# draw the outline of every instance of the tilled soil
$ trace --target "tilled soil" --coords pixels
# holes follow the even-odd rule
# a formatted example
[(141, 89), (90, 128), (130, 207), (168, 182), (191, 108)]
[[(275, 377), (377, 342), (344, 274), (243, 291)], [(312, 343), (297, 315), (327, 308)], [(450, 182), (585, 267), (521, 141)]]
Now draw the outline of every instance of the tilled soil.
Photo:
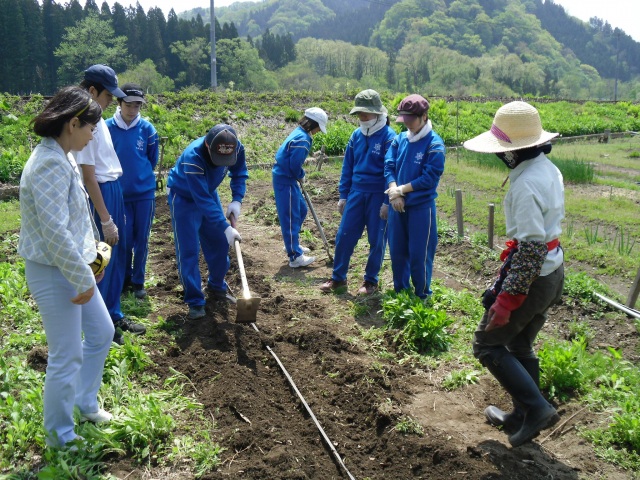
[[(254, 326), (237, 324), (235, 307), (208, 301), (205, 318), (189, 321), (182, 301), (165, 196), (159, 196), (148, 269), (159, 281), (147, 291), (160, 308), (149, 317), (152, 323), (161, 315), (170, 327), (162, 334), (160, 347), (153, 353), (153, 372), (161, 378), (170, 376), (173, 368), (188, 377), (189, 389), (216, 423), (211, 436), (225, 448), (220, 469), (201, 478), (211, 479), (423, 479), (581, 479), (586, 478), (631, 479), (631, 475), (597, 459), (590, 444), (576, 433), (579, 427), (600, 425), (607, 420), (573, 403), (557, 405), (562, 418), (555, 430), (543, 432), (537, 440), (518, 448), (510, 448), (506, 435), (486, 423), (482, 411), (490, 403), (509, 408), (508, 398), (493, 378), (484, 371), (479, 383), (447, 393), (439, 384), (449, 371), (462, 367), (436, 360), (414, 365), (387, 356), (373, 355), (371, 344), (362, 339), (361, 329), (382, 325), (379, 294), (365, 299), (355, 296), (362, 275), (351, 275), (348, 293), (324, 295), (316, 287), (331, 276), (331, 266), (310, 212), (304, 226), (315, 234), (303, 241), (318, 258), (309, 268), (291, 269), (282, 248), (279, 227), (274, 222), (270, 181), (250, 180), (238, 228), (243, 237), (242, 254), (252, 295), (262, 298)], [(468, 242), (455, 243), (440, 241), (434, 275), (456, 291), (465, 288), (479, 295), (498, 269), (496, 261), (485, 261), (481, 272), (472, 267), (475, 251)], [(616, 346), (637, 363), (638, 336), (631, 324), (617, 319), (596, 320), (586, 308), (566, 304), (554, 308), (544, 332), (565, 337), (568, 322), (579, 319), (588, 322), (597, 333), (600, 347)], [(335, 211), (338, 175), (328, 173), (310, 180), (307, 188), (319, 217), (326, 221), (325, 232), (332, 248), (339, 219)], [(194, 478), (183, 469), (173, 471), (138, 467), (120, 461), (111, 465), (111, 472), (129, 478)], [(399, 433), (395, 427), (404, 418), (414, 418), (424, 429), (423, 435)], [(240, 295), (242, 289), (235, 255), (231, 252), (232, 265), (226, 278), (235, 294)], [(326, 434), (320, 432), (300, 398), (277, 363), (276, 356)], [(377, 351), (396, 351), (391, 335), (375, 344)], [(382, 271), (383, 288), (391, 288), (389, 260)], [(352, 265), (352, 269), (361, 273), (363, 265)]]

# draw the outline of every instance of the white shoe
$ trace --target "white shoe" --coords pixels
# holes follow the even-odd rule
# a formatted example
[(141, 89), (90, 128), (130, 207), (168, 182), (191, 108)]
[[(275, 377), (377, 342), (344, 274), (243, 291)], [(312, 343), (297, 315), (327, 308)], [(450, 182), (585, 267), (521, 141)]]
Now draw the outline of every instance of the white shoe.
[[(300, 246), (301, 249), (303, 254), (307, 254), (310, 253), (310, 249), (306, 247), (302, 246)], [(283, 252), (287, 253), (286, 247), (287, 246), (283, 246)]]
[(292, 268), (296, 268), (310, 265), (312, 263), (315, 261), (315, 257), (311, 256), (307, 256), (303, 254), (298, 257), (294, 260), (289, 262), (289, 266)]
[(97, 412), (89, 413), (85, 413), (81, 414), (81, 421), (87, 421), (98, 424), (99, 423), (105, 423), (110, 421), (114, 417), (110, 413), (100, 408)]

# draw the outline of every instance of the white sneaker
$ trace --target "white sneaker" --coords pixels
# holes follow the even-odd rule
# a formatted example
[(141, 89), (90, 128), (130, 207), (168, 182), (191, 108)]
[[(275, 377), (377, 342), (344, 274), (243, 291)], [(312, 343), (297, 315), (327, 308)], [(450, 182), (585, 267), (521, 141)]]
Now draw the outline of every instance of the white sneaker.
[[(302, 246), (300, 246), (301, 249), (303, 254), (307, 254), (310, 253), (310, 249), (306, 247)], [(287, 253), (286, 247), (287, 246), (283, 246), (283, 252)]]
[(87, 421), (98, 424), (99, 423), (105, 423), (110, 421), (114, 417), (110, 413), (100, 408), (97, 412), (89, 413), (85, 413), (81, 414), (81, 421)]
[(298, 257), (294, 260), (289, 262), (289, 266), (292, 268), (296, 268), (310, 265), (312, 263), (315, 261), (315, 257), (311, 256), (307, 256), (303, 254)]

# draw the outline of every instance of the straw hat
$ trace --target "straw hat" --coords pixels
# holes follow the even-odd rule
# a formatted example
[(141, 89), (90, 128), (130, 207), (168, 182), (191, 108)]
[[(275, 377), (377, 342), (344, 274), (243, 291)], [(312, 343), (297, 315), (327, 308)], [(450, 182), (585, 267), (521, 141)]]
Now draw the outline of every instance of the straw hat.
[(491, 129), (467, 141), (463, 145), (466, 149), (483, 153), (498, 153), (522, 149), (543, 144), (558, 136), (560, 134), (547, 132), (542, 129), (541, 121), (538, 111), (528, 103), (520, 101), (515, 101), (504, 105), (496, 112)]

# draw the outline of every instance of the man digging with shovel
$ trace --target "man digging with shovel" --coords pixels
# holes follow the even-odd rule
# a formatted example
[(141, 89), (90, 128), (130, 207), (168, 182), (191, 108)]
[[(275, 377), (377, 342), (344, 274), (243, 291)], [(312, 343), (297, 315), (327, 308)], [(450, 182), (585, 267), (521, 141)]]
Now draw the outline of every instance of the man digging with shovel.
[[(227, 124), (219, 124), (212, 128), (206, 135), (192, 142), (185, 150), (169, 173), (167, 184), (179, 276), (184, 290), (184, 301), (189, 307), (188, 318), (195, 319), (205, 316), (205, 296), (202, 290), (199, 262), (199, 253), (201, 247), (209, 270), (207, 289), (209, 298), (235, 304), (237, 299), (229, 293), (225, 277), (230, 265), (228, 246), (234, 247), (236, 240), (240, 241), (241, 237), (237, 230), (226, 221), (232, 217), (236, 220), (240, 217), (241, 203), (245, 194), (248, 175), (244, 147), (238, 139), (235, 130)], [(227, 175), (231, 178), (230, 183), (232, 198), (225, 214), (216, 189)]]

